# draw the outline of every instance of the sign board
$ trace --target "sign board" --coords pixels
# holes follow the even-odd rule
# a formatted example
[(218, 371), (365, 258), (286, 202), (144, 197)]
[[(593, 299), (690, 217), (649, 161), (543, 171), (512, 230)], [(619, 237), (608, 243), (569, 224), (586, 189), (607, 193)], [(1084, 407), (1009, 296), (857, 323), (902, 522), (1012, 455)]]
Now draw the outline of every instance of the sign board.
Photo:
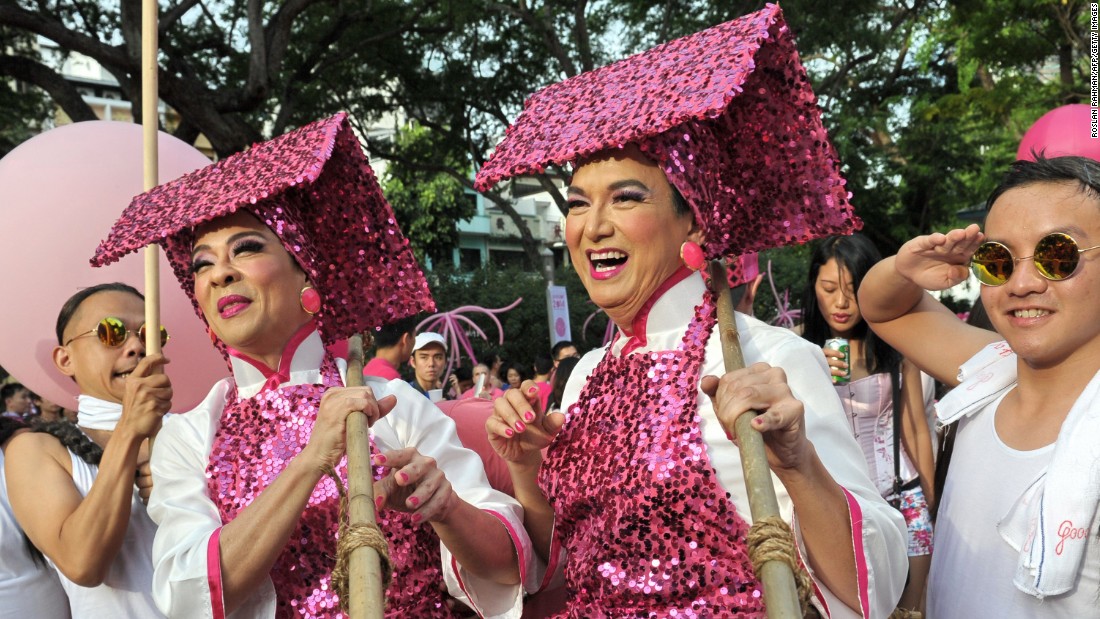
[(547, 313), (549, 321), (549, 327), (551, 347), (560, 341), (572, 339), (569, 315), (567, 292), (565, 287), (550, 284), (547, 289)]

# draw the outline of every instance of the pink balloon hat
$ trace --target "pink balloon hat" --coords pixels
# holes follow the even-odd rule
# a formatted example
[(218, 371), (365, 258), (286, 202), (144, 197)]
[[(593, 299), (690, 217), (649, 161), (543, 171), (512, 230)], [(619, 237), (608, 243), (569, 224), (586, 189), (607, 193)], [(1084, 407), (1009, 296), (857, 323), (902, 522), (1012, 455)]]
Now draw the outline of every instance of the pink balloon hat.
[(1028, 129), (1021, 141), (1017, 151), (1017, 159), (1033, 161), (1035, 152), (1050, 158), (1061, 156), (1081, 156), (1100, 161), (1100, 139), (1095, 139), (1090, 136), (1091, 119), (1091, 107), (1084, 104), (1072, 104), (1056, 108), (1044, 114)]
[[(325, 345), (332, 345), (352, 335), (435, 307), (419, 265), (400, 230), (345, 114), (341, 113), (262, 143), (134, 198), (94, 253), (93, 264), (107, 265), (151, 242), (161, 243), (183, 291), (193, 299), (194, 278), (191, 269), (191, 248), (194, 227), (244, 209), (272, 229), (309, 278), (322, 300), (315, 318)], [(202, 317), (196, 301), (194, 310)]]
[[(144, 262), (142, 256), (132, 256), (107, 269), (93, 269), (86, 260), (126, 203), (143, 190), (142, 126), (130, 123), (93, 121), (66, 125), (43, 133), (18, 146), (0, 161), (0, 228), (8, 232), (0, 246), (0, 286), (6, 299), (0, 306), (0, 365), (42, 397), (66, 408), (75, 409), (76, 384), (53, 367), (52, 350), (58, 343), (54, 334), (57, 316), (64, 302), (80, 289), (105, 282), (121, 281), (142, 290), (144, 282)], [(161, 293), (161, 319), (172, 336), (163, 353), (173, 361), (166, 369), (174, 384), (173, 411), (186, 411), (198, 404), (207, 393), (211, 384), (226, 375), (223, 363), (209, 345), (204, 323), (195, 319), (188, 297), (171, 285)], [(200, 151), (163, 132), (159, 136), (159, 179), (170, 180), (210, 163)], [(162, 255), (161, 279), (169, 278), (170, 267)]]

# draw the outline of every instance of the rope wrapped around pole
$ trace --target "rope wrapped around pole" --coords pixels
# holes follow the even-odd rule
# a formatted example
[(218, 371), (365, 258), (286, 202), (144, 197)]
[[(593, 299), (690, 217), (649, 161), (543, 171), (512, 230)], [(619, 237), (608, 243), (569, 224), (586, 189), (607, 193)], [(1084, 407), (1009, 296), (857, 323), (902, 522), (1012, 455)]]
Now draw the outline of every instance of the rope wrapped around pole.
[[(808, 575), (799, 566), (792, 530), (781, 518), (762, 436), (750, 423), (756, 414), (744, 414), (735, 419), (735, 428), (753, 524), (747, 536), (750, 557), (755, 573), (762, 584), (766, 611), (769, 619), (793, 619), (806, 616), (813, 609), (809, 604), (812, 594), (812, 586)], [(709, 286), (716, 296), (717, 314), (726, 373), (745, 368), (725, 266), (720, 260), (712, 260), (709, 264)]]
[[(385, 611), (385, 590), (389, 584), (392, 572), (386, 539), (377, 526), (376, 519), (368, 424), (366, 414), (354, 412), (348, 416), (346, 433), (347, 447), (348, 493), (344, 493), (343, 484), (333, 470), (329, 472), (341, 494), (340, 526), (336, 565), (332, 574), (332, 585), (349, 619), (382, 619)], [(346, 386), (363, 386), (363, 370), (364, 358), (362, 335), (350, 337)]]

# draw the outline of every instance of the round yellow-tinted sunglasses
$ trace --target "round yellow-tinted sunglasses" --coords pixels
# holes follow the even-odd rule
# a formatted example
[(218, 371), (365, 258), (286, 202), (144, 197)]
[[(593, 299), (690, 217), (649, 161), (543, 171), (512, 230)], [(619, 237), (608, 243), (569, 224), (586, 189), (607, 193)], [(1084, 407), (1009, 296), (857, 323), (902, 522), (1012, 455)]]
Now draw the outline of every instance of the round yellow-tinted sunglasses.
[(1040, 275), (1051, 281), (1060, 281), (1068, 278), (1074, 274), (1080, 262), (1080, 254), (1089, 251), (1100, 248), (1100, 244), (1080, 250), (1076, 240), (1066, 233), (1052, 233), (1039, 240), (1032, 255), (1018, 258), (1014, 257), (1006, 246), (994, 241), (988, 241), (981, 244), (971, 258), (970, 268), (981, 284), (989, 286), (999, 286), (1005, 284), (1012, 275), (1016, 263), (1025, 260), (1032, 259)]
[[(109, 316), (102, 318), (94, 329), (75, 336), (63, 344), (66, 346), (76, 339), (94, 334), (98, 336), (99, 341), (105, 345), (112, 348), (121, 346), (132, 332), (144, 343), (146, 335), (146, 325), (142, 324), (136, 332), (128, 330), (122, 320), (116, 317)], [(169, 335), (165, 327), (160, 326), (160, 342), (163, 347), (169, 340)]]

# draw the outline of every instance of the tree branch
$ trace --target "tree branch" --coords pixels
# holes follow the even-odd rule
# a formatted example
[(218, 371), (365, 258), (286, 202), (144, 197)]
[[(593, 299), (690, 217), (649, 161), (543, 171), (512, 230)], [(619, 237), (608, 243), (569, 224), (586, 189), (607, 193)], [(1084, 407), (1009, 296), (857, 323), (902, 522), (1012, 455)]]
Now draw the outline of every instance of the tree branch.
[[(490, 191), (480, 193), (501, 210), (513, 221), (520, 233), (520, 240), (525, 253), (532, 265), (541, 265), (541, 258), (540, 253), (541, 243), (535, 239), (523, 218), (515, 209), (510, 200), (500, 195), (499, 191)], [(393, 152), (380, 149), (375, 144), (371, 143), (368, 148), (372, 156), (377, 156), (416, 171), (446, 174), (457, 181), (463, 186), (476, 192), (468, 173), (447, 166), (408, 159)]]
[(588, 0), (576, 0), (574, 7), (574, 17), (576, 32), (577, 47), (581, 65), (582, 71), (589, 71), (595, 68), (592, 55), (590, 38), (587, 26), (586, 9), (588, 4)]
[(24, 57), (10, 56), (0, 56), (0, 75), (6, 75), (21, 81), (37, 86), (47, 92), (50, 96), (74, 122), (97, 120), (96, 115), (74, 86), (59, 74), (45, 65)]
[(550, 53), (559, 63), (567, 78), (579, 74), (576, 67), (553, 29), (552, 23), (548, 24), (530, 11), (525, 2), (520, 2), (519, 8), (497, 2), (488, 2), (487, 7), (491, 10), (513, 16), (528, 24), (536, 33), (540, 34)]
[(107, 45), (92, 37), (71, 30), (60, 21), (46, 15), (50, 13), (37, 13), (25, 10), (10, 2), (0, 2), (0, 25), (6, 25), (46, 37), (58, 44), (61, 48), (86, 55), (96, 60), (103, 65), (127, 66), (129, 61), (121, 47)]
[(181, 18), (192, 8), (198, 4), (201, 0), (185, 0), (167, 10), (162, 12), (158, 21), (158, 30), (162, 39), (168, 31), (172, 29)]

